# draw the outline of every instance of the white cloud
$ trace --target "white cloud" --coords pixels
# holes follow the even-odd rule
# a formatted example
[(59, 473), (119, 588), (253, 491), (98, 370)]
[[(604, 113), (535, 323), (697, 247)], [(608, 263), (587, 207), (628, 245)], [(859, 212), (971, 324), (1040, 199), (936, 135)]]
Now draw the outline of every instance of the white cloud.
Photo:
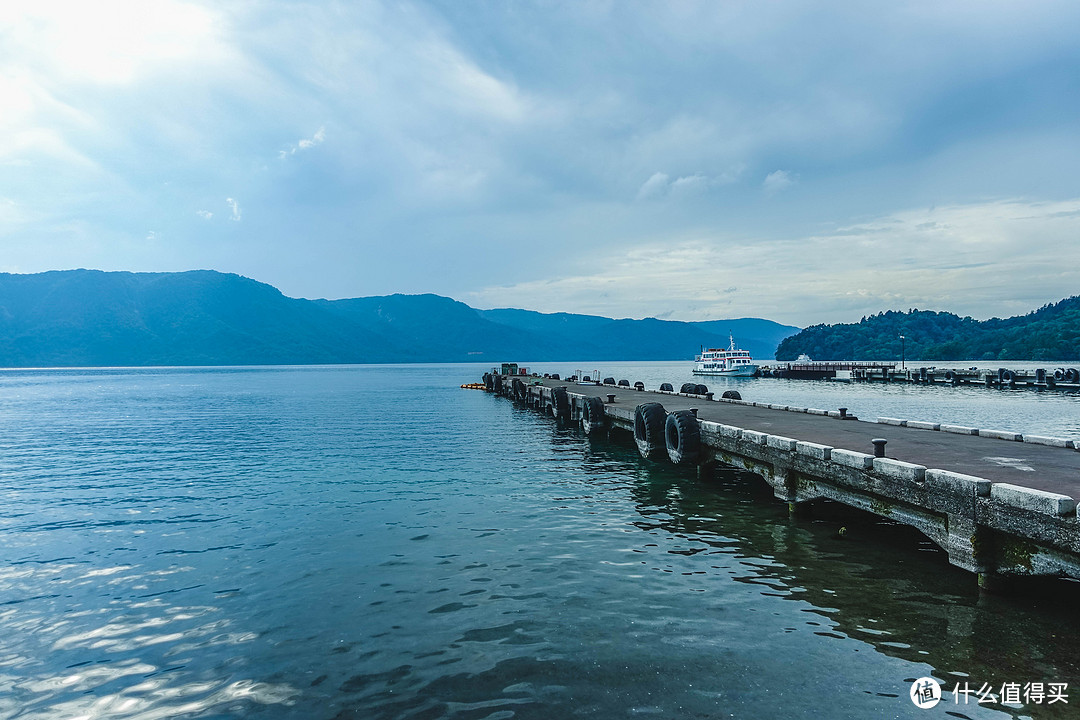
[(643, 183), (638, 192), (637, 196), (639, 200), (660, 196), (667, 192), (669, 183), (669, 177), (666, 173), (656, 172), (647, 180)]
[(147, 232), (146, 240), (151, 241), (153, 241), (157, 239), (157, 235), (156, 231), (152, 230), (151, 230)]
[(61, 0), (9, 0), (0, 6), (0, 26), (4, 27), (5, 44), (23, 56), (28, 67), (62, 79), (107, 84), (125, 84), (147, 73), (190, 60), (219, 54), (220, 21), (210, 9), (198, 4), (173, 0), (100, 0), (90, 3)]
[(803, 326), (820, 322), (850, 322), (880, 310), (917, 308), (948, 311), (979, 318), (1014, 316), (1077, 293), (1080, 282), (1080, 246), (1072, 240), (1080, 233), (1080, 199), (1041, 203), (1014, 200), (909, 210), (834, 229), (826, 233), (780, 240), (760, 241), (710, 237), (685, 238), (635, 246), (616, 258), (607, 257), (604, 271), (591, 272), (598, 258), (582, 257), (578, 272), (472, 292), (470, 302), (481, 307), (521, 307), (550, 312), (561, 311), (640, 317), (666, 312), (675, 319), (694, 320), (748, 316), (764, 317)]
[(206, 220), (212, 219), (214, 213), (207, 210), (204, 209), (196, 211), (196, 215)]
[(230, 208), (231, 212), (230, 220), (239, 222), (242, 217), (242, 212), (238, 202), (234, 199), (230, 197), (225, 201)]
[(645, 200), (667, 196), (684, 197), (702, 192), (716, 186), (730, 184), (736, 181), (742, 168), (737, 168), (731, 171), (715, 176), (709, 176), (700, 172), (671, 179), (667, 173), (657, 172), (651, 176), (640, 187), (637, 193), (637, 200)]
[(762, 184), (765, 190), (769, 194), (774, 194), (783, 190), (789, 187), (797, 182), (798, 176), (791, 173), (785, 170), (777, 170), (768, 174)]
[(309, 138), (303, 138), (296, 143), (289, 146), (287, 149), (279, 151), (279, 158), (284, 159), (290, 155), (294, 155), (299, 151), (307, 150), (324, 142), (326, 137), (325, 127), (321, 127)]

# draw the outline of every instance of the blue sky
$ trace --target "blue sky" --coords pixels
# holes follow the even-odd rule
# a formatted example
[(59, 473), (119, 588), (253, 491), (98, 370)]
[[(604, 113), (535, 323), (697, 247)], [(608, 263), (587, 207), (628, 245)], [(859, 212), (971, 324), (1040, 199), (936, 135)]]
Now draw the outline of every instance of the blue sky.
[(1080, 292), (1080, 6), (1073, 2), (470, 2), (182, 2), (178, 0), (101, 0), (93, 3), (8, 0), (0, 8), (0, 271), (28, 272), (81, 267), (135, 271), (222, 270), (269, 282), (291, 297), (335, 297), (436, 292), (474, 305), (688, 320), (757, 316), (797, 325), (851, 321), (883, 309), (939, 309), (981, 318), (1018, 314)]

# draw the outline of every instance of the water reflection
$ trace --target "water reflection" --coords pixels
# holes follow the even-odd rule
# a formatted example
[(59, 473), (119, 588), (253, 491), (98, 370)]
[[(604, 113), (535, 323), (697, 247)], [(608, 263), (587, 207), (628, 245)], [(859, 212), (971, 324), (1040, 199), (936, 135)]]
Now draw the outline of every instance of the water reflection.
[[(762, 479), (742, 470), (721, 470), (705, 481), (661, 464), (640, 461), (632, 450), (604, 442), (591, 442), (585, 466), (613, 462), (638, 467), (637, 480), (630, 490), (642, 519), (635, 524), (644, 531), (677, 539), (679, 543), (665, 552), (697, 556), (708, 570), (728, 572), (734, 581), (757, 587), (761, 595), (805, 603), (806, 622), (785, 627), (783, 631), (865, 642), (884, 655), (929, 665), (950, 691), (955, 683), (990, 684), (996, 694), (1003, 683), (1058, 682), (1080, 690), (1080, 638), (1069, 631), (1080, 596), (1080, 585), (1066, 581), (1036, 582), (1010, 597), (979, 592), (974, 576), (949, 565), (946, 554), (911, 528), (842, 507), (823, 504), (808, 516), (791, 517)], [(1072, 718), (1071, 704), (1033, 705), (1025, 707), (987, 706), (1019, 717)], [(972, 714), (961, 699), (956, 709)]]

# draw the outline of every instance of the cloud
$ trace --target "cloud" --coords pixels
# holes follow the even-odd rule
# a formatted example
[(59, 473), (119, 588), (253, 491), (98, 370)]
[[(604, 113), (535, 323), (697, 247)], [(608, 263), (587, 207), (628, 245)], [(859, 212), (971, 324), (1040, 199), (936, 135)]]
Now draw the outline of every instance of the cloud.
[(905, 210), (851, 225), (840, 225), (825, 233), (774, 240), (709, 237), (684, 238), (631, 247), (617, 257), (606, 257), (603, 271), (593, 271), (599, 258), (585, 257), (565, 275), (485, 288), (471, 294), (471, 301), (481, 307), (525, 307), (548, 312), (563, 311), (646, 318), (662, 311), (679, 320), (696, 320), (751, 316), (769, 318), (802, 326), (822, 322), (850, 322), (877, 311), (915, 307), (949, 311), (980, 318), (1013, 316), (1074, 294), (1080, 285), (1080, 247), (1071, 241), (1080, 233), (1080, 198), (1056, 202), (1003, 201)]
[(0, 9), (0, 24), (5, 30), (5, 45), (28, 60), (27, 67), (64, 81), (86, 81), (102, 85), (124, 85), (167, 67), (218, 57), (222, 55), (221, 18), (210, 9), (199, 4), (174, 0), (101, 0), (91, 3), (50, 0), (7, 0)]
[(797, 182), (798, 176), (791, 173), (785, 170), (777, 170), (768, 174), (762, 184), (766, 192), (771, 195), (786, 189)]
[(730, 184), (736, 181), (742, 168), (737, 169), (714, 176), (708, 176), (700, 172), (671, 179), (668, 174), (661, 172), (656, 172), (639, 187), (637, 194), (637, 200), (647, 200), (664, 196), (685, 197), (703, 192), (716, 186)]
[(318, 145), (324, 142), (326, 137), (325, 127), (321, 127), (309, 138), (305, 138), (290, 146), (285, 150), (279, 150), (279, 158), (284, 159), (291, 155), (295, 155), (297, 152), (309, 149)]
[(148, 241), (153, 241), (157, 239), (157, 232), (153, 230), (149, 230), (145, 239)]
[(647, 199), (666, 194), (669, 187), (669, 177), (666, 173), (656, 172), (641, 186), (637, 194), (639, 200)]
[[(954, 302), (1062, 290), (1062, 282), (1040, 275), (1044, 287), (1026, 290), (965, 254), (963, 237), (979, 237), (979, 219), (962, 217), (958, 207), (1004, 212), (992, 198), (1023, 198), (1048, 240), (1033, 236), (1025, 270), (1055, 241), (1068, 255), (1074, 239), (1057, 232), (1036, 201), (1079, 197), (1080, 94), (1065, 92), (1080, 72), (1074, 34), (1080, 3), (898, 4), (868, 9), (857, 3), (638, 3), (623, 11), (610, 3), (490, 3), (480, 6), (423, 0), (212, 2), (205, 0), (0, 1), (0, 187), (15, 205), (0, 206), (5, 261), (32, 270), (75, 265), (112, 268), (218, 267), (260, 278), (292, 294), (315, 297), (429, 291), (450, 295), (505, 284), (504, 301), (557, 309), (594, 305), (608, 314), (767, 312), (842, 315), (854, 307), (913, 298), (920, 271), (932, 276), (923, 298), (948, 289)], [(845, 267), (878, 236), (892, 240), (865, 264), (878, 278)], [(985, 236), (1000, 238), (1024, 224), (1017, 218), (998, 218)], [(228, 244), (210, 239), (236, 229), (229, 218), (259, 232), (233, 233)], [(935, 265), (944, 249), (958, 257), (954, 270)], [(169, 244), (138, 242), (149, 226)], [(705, 264), (669, 265), (664, 252)], [(521, 284), (552, 279), (551, 294)], [(920, 249), (914, 260), (898, 250), (907, 241)], [(594, 282), (611, 286), (606, 299), (592, 294)], [(803, 294), (780, 301), (786, 281)], [(937, 278), (955, 272), (960, 283), (946, 288)], [(968, 290), (967, 276), (993, 286)], [(575, 267), (577, 257), (590, 257), (595, 267)], [(676, 299), (654, 302), (669, 286)]]

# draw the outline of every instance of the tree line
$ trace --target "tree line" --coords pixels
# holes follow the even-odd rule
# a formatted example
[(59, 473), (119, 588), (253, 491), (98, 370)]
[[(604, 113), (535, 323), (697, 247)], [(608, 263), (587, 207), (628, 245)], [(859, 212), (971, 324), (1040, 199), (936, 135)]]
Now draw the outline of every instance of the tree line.
[(909, 360), (1003, 360), (1080, 361), (1080, 297), (1074, 296), (1053, 304), (1048, 304), (1026, 315), (1004, 319), (996, 318), (980, 321), (946, 312), (922, 311), (915, 309), (882, 312), (862, 319), (859, 323), (812, 326), (780, 342), (776, 354), (777, 360), (794, 360), (803, 353), (815, 360), (888, 360), (900, 358), (902, 354)]

